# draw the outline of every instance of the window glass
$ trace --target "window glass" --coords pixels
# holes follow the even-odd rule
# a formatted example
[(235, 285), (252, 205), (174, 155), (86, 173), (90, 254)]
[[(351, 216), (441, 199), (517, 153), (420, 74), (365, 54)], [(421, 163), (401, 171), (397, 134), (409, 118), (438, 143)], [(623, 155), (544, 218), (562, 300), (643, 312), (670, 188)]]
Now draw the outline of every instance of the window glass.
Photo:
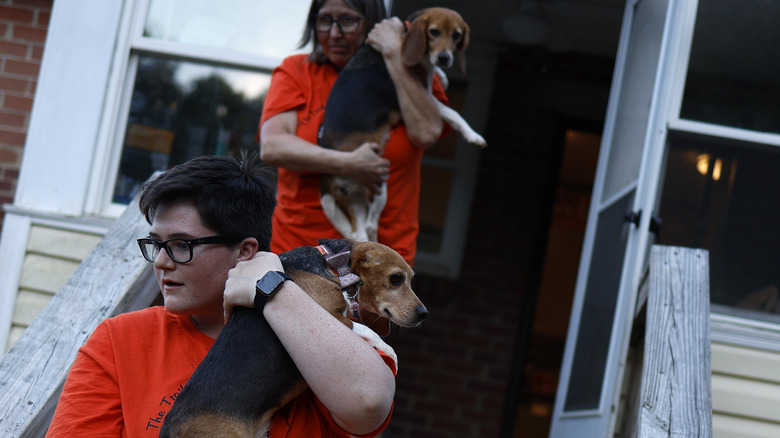
[(180, 43), (192, 44), (282, 58), (296, 49), (301, 38), (310, 0), (222, 0), (218, 2), (203, 0), (151, 0), (144, 28), (145, 37)]
[[(662, 222), (659, 238), (659, 244), (704, 248), (710, 251), (711, 303), (750, 311), (764, 320), (771, 314), (780, 314), (779, 294), (780, 290), (780, 229), (777, 223), (780, 216), (780, 152), (775, 146), (765, 148), (725, 146), (704, 141), (672, 137), (670, 146), (660, 211)], [(772, 317), (779, 323), (780, 317)]]
[(624, 258), (626, 253), (630, 223), (625, 220), (633, 204), (635, 192), (632, 190), (614, 204), (599, 214), (598, 222), (584, 300), (581, 313), (575, 351), (563, 411), (595, 410), (599, 407), (607, 362)]
[(208, 154), (231, 155), (242, 146), (257, 146), (255, 139), (264, 97), (270, 81), (269, 74), (170, 59), (156, 56), (140, 55), (117, 178), (112, 202), (127, 204), (137, 192), (140, 186), (156, 171), (162, 171), (196, 156)]
[[(441, 254), (444, 243), (447, 215), (450, 204), (451, 193), (454, 188), (456, 177), (456, 165), (458, 142), (460, 138), (460, 133), (452, 132), (438, 141), (436, 145), (425, 150), (421, 170), (421, 183), (419, 213), (419, 233), (417, 239), (418, 251), (434, 254)], [(446, 92), (450, 107), (462, 114), (464, 106), (467, 83), (461, 80), (452, 79)], [(466, 147), (474, 147), (472, 144)]]
[(780, 133), (780, 77), (777, 73), (780, 68), (780, 59), (777, 55), (777, 43), (780, 39), (780, 28), (777, 24), (777, 19), (780, 15), (780, 2), (751, 0), (743, 1), (721, 0), (700, 0), (698, 8), (680, 117), (693, 120), (762, 132)]

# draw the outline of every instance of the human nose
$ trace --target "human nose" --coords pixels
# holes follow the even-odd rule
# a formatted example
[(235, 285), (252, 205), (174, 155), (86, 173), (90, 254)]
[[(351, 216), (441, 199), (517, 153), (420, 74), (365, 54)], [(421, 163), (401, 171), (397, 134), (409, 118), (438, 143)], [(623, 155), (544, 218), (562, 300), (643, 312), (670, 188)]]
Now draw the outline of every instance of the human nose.
[(174, 268), (176, 264), (171, 258), (167, 251), (167, 248), (160, 248), (156, 258), (153, 263), (154, 268), (163, 270), (164, 268), (169, 270)]
[(330, 28), (329, 33), (331, 37), (339, 37), (344, 35), (344, 34), (338, 21), (334, 20), (333, 20)]

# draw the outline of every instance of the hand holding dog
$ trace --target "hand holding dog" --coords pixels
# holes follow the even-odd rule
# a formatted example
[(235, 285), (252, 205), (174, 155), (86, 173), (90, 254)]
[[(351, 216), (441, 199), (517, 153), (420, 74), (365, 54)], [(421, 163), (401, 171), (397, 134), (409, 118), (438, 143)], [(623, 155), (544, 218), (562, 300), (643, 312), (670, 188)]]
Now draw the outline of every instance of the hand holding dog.
[(400, 54), (403, 35), (404, 33), (404, 23), (397, 17), (392, 17), (383, 20), (375, 25), (373, 29), (367, 35), (366, 43), (370, 45), (376, 50), (381, 53), (387, 58), (395, 54)]
[(260, 251), (252, 259), (238, 262), (234, 268), (230, 269), (225, 285), (225, 290), (223, 296), (223, 302), (225, 322), (228, 321), (235, 307), (254, 307), (254, 299), (256, 291), (255, 286), (256, 282), (267, 272), (272, 270), (283, 271), (282, 263), (276, 254)]
[(352, 168), (343, 175), (356, 179), (370, 188), (375, 193), (379, 193), (381, 185), (387, 181), (389, 174), (390, 161), (380, 156), (382, 149), (381, 145), (374, 143), (365, 143), (350, 153)]

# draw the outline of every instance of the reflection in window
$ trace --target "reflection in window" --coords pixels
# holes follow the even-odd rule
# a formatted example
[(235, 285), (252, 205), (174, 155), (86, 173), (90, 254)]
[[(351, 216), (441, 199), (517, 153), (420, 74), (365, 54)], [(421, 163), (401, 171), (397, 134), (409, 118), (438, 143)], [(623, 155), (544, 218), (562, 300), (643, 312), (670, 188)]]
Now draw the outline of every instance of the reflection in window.
[(777, 24), (777, 19), (780, 15), (780, 1), (759, 1), (703, 0), (699, 2), (680, 118), (693, 120), (756, 131), (780, 133), (780, 77), (777, 73), (780, 68), (780, 59), (777, 55), (777, 43), (780, 39), (780, 28)]
[[(421, 182), (419, 216), (419, 233), (417, 239), (418, 251), (439, 255), (442, 251), (448, 209), (450, 208), (450, 195), (454, 187), (456, 170), (455, 163), (457, 152), (457, 143), (461, 135), (453, 131), (431, 148), (426, 149), (421, 168)], [(452, 79), (450, 83), (447, 92), (450, 107), (461, 113), (465, 104), (466, 82)]]
[(780, 314), (780, 250), (780, 229), (777, 218), (780, 214), (780, 151), (775, 148), (758, 150), (746, 147), (722, 147), (699, 141), (675, 138), (670, 146), (661, 207), (662, 226), (659, 235), (661, 244), (704, 248), (710, 251), (711, 303), (757, 312)]
[(280, 58), (288, 55), (298, 47), (310, 3), (310, 0), (221, 0), (217, 5), (212, 0), (151, 0), (144, 28), (145, 37), (180, 43), (197, 45)]
[(242, 146), (257, 146), (255, 139), (263, 101), (271, 75), (260, 73), (193, 63), (152, 56), (140, 56), (129, 112), (124, 143), (112, 202), (127, 204), (143, 183), (156, 171), (161, 171), (200, 155), (232, 155)]

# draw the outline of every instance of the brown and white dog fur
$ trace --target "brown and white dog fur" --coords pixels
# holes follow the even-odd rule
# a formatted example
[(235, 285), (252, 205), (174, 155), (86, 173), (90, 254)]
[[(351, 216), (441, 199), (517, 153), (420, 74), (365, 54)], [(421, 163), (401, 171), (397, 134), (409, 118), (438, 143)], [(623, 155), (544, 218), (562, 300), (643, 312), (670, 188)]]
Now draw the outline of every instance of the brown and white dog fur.
[[(210, 438), (215, 437), (266, 437), (274, 412), (306, 389), (306, 385), (292, 360), (262, 315), (253, 308), (236, 308), (230, 320), (176, 399), (165, 419), (160, 437)], [(343, 294), (340, 281), (318, 247), (301, 247), (279, 255), (286, 273), (318, 303), (376, 347), (394, 357), (394, 351), (375, 334), (388, 335), (391, 322), (404, 327), (412, 327), (420, 324), (428, 312), (411, 288), (412, 269), (396, 251), (375, 242), (355, 242), (343, 238), (319, 241), (333, 253), (349, 252), (348, 269), (362, 281), (357, 291), (360, 319), (377, 333), (346, 318), (348, 303)]]
[[(401, 121), (397, 95), (381, 54), (369, 45), (360, 48), (341, 71), (329, 95), (318, 142), (321, 146), (350, 152), (368, 141), (384, 145), (393, 126)], [(412, 13), (402, 44), (402, 58), (405, 65), (413, 68), (420, 80), (431, 93), (434, 73), (444, 78), (441, 68), (451, 68), (457, 53), (461, 70), (465, 73), (465, 51), (469, 41), (469, 27), (457, 12), (444, 8), (429, 8)], [(321, 204), (326, 215), (344, 237), (359, 241), (376, 240), (379, 217), (386, 202), (386, 188), (383, 183), (379, 196), (355, 179), (323, 174), (321, 181)], [(463, 135), (468, 142), (483, 147), (487, 144), (456, 111), (437, 101), (439, 113), (442, 119)]]

